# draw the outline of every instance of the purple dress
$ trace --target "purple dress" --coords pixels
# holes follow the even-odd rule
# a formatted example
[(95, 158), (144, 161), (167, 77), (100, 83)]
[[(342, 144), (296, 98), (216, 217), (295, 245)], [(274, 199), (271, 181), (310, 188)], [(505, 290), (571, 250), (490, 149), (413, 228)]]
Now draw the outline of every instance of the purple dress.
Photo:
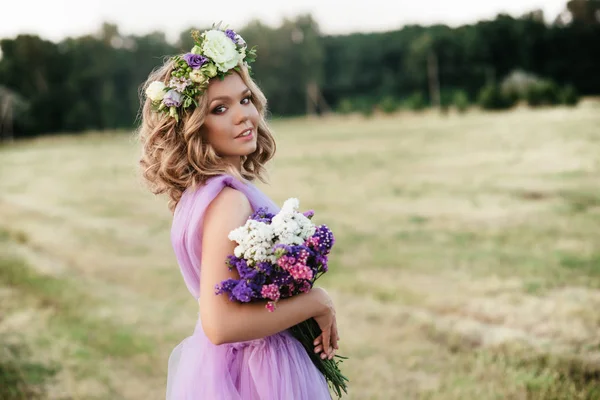
[[(314, 365), (299, 342), (286, 331), (261, 339), (237, 343), (215, 345), (206, 338), (199, 318), (192, 336), (187, 337), (174, 349), (169, 359), (167, 391), (167, 400), (279, 400), (283, 399), (304, 400), (331, 399), (325, 378)], [(175, 210), (171, 234), (172, 243), (185, 283), (195, 299), (199, 298), (203, 219), (205, 211), (211, 202), (226, 185), (245, 193), (254, 210), (266, 206), (274, 214), (280, 209), (255, 186), (249, 183), (243, 183), (228, 174), (210, 178), (206, 184), (197, 190), (188, 189), (184, 193)]]

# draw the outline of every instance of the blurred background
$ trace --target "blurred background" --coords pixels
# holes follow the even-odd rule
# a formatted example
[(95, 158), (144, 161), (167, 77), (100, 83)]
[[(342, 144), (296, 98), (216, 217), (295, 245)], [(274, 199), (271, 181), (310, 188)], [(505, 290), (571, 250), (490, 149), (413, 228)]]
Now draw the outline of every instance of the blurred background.
[(190, 29), (205, 29), (222, 20), (259, 49), (253, 76), (269, 100), (269, 119), (277, 136), (278, 154), (269, 167), (269, 184), (257, 184), (278, 203), (297, 196), (303, 209), (315, 209), (315, 220), (331, 227), (336, 236), (330, 271), (321, 281), (337, 302), (342, 354), (350, 357), (341, 367), (351, 381), (348, 399), (600, 399), (600, 34), (600, 0), (542, 1), (399, 1), (392, 5), (376, 0), (360, 6), (341, 5), (331, 1), (274, 3), (266, 1), (199, 4), (184, 0), (166, 4), (131, 1), (78, 2), (66, 1), (3, 4), (0, 22), (0, 399), (163, 399), (170, 351), (194, 329), (198, 307), (183, 283), (169, 240), (171, 217), (165, 197), (155, 197), (143, 187), (137, 168), (140, 146), (136, 139), (140, 85), (165, 56), (190, 51)]

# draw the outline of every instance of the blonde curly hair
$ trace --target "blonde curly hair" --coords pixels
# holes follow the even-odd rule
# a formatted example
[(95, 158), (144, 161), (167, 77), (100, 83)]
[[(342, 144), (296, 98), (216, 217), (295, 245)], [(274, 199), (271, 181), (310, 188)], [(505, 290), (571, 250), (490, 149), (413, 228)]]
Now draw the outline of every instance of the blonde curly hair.
[(149, 84), (154, 81), (160, 81), (167, 84), (175, 64), (171, 59), (167, 59), (163, 65), (151, 73), (140, 89), (141, 108), (141, 124), (136, 134), (142, 145), (142, 154), (139, 162), (144, 182), (154, 194), (167, 194), (169, 198), (169, 209), (173, 212), (186, 188), (202, 186), (209, 177), (224, 174), (231, 174), (242, 180), (252, 181), (257, 178), (265, 183), (265, 164), (275, 155), (276, 147), (273, 135), (265, 119), (267, 101), (263, 93), (250, 76), (247, 68), (240, 63), (238, 73), (252, 93), (251, 100), (257, 109), (260, 117), (257, 133), (257, 147), (255, 152), (242, 158), (242, 167), (240, 172), (224, 161), (207, 141), (203, 132), (203, 125), (208, 109), (207, 90), (197, 99), (199, 105), (192, 109), (187, 109), (180, 117), (179, 123), (164, 113), (153, 112), (151, 101), (144, 94)]

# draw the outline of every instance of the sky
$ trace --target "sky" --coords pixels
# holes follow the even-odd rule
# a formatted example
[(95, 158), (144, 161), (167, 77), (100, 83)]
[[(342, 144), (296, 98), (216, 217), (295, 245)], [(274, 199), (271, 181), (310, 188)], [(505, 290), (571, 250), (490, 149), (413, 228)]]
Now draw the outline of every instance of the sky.
[(174, 41), (182, 31), (197, 26), (209, 26), (214, 22), (222, 21), (231, 28), (242, 27), (251, 19), (258, 19), (271, 26), (278, 26), (284, 17), (291, 18), (302, 13), (311, 13), (324, 34), (341, 34), (355, 32), (368, 32), (400, 29), (403, 25), (415, 23), (425, 25), (440, 23), (456, 26), (475, 22), (484, 19), (493, 19), (499, 12), (519, 16), (534, 9), (543, 9), (546, 20), (550, 21), (565, 8), (566, 0), (373, 0), (352, 2), (347, 0), (211, 0), (162, 0), (0, 0), (0, 38), (10, 38), (22, 33), (32, 33), (56, 42), (66, 37), (80, 36), (98, 31), (103, 21), (117, 24), (122, 34), (143, 34), (158, 30), (165, 32), (168, 39)]

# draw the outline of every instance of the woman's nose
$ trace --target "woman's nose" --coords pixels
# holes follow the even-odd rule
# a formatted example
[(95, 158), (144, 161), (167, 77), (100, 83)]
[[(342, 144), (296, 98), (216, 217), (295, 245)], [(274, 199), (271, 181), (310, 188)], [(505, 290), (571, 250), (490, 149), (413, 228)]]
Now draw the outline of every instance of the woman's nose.
[(237, 125), (238, 124), (240, 124), (248, 120), (250, 112), (250, 107), (242, 105), (238, 105), (236, 112)]

